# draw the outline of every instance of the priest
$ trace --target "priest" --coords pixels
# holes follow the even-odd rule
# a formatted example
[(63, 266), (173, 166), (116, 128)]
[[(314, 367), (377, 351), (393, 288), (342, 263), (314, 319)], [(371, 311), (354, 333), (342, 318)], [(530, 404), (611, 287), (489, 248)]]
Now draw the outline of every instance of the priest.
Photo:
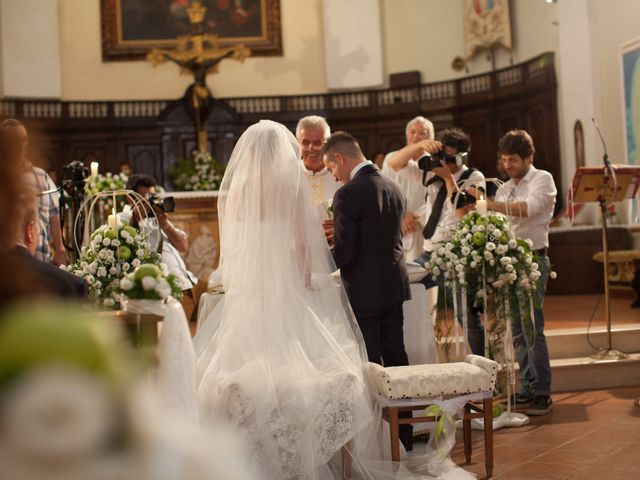
[(301, 148), (302, 162), (311, 188), (314, 203), (319, 206), (325, 205), (327, 208), (332, 200), (335, 193), (340, 186), (323, 164), (323, 157), (322, 153), (324, 144), (331, 134), (330, 128), (327, 122), (322, 116), (306, 116), (299, 120), (296, 129), (296, 136)]

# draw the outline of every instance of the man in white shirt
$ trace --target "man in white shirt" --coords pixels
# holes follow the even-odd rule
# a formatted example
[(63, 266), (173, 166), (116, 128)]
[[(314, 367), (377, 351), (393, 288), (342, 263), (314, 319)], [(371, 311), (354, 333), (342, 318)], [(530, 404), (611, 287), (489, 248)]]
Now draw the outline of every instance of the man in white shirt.
[(553, 215), (557, 191), (552, 175), (547, 171), (536, 169), (533, 165), (535, 149), (531, 136), (525, 130), (512, 130), (502, 137), (498, 146), (504, 168), (510, 179), (498, 189), (494, 201), (487, 201), (488, 209), (508, 215), (518, 237), (531, 240), (532, 248), (537, 256), (541, 274), (537, 284), (534, 312), (535, 322), (535, 338), (532, 348), (524, 336), (520, 317), (513, 319), (512, 328), (516, 353), (520, 368), (520, 391), (515, 395), (514, 404), (521, 406), (529, 405), (528, 415), (543, 415), (552, 410), (551, 389), (551, 372), (548, 350), (544, 332), (543, 300), (550, 269), (550, 263), (547, 254), (549, 243), (549, 226)]
[[(422, 229), (425, 223), (426, 195), (426, 188), (421, 181), (417, 182), (412, 179), (395, 171), (390, 164), (390, 159), (401, 151), (392, 151), (385, 156), (382, 166), (382, 171), (393, 179), (399, 184), (407, 202), (405, 217), (403, 223), (403, 247), (406, 259), (411, 261), (423, 252), (423, 244)], [(417, 116), (408, 122), (405, 129), (406, 145), (412, 145), (424, 140), (434, 140), (434, 124), (423, 116)], [(423, 151), (419, 150), (407, 162), (417, 165), (417, 160), (423, 155)]]
[[(466, 183), (476, 186), (481, 186), (485, 176), (479, 171), (468, 167), (463, 163), (470, 150), (471, 142), (469, 136), (459, 128), (445, 130), (439, 134), (440, 141), (426, 139), (406, 146), (388, 159), (390, 167), (400, 176), (415, 183), (426, 184), (426, 204), (423, 222), (425, 226), (422, 232), (424, 239), (423, 254), (415, 258), (415, 262), (423, 265), (428, 262), (435, 245), (447, 241), (450, 237), (450, 230), (457, 222), (457, 217), (462, 216), (472, 208), (470, 205), (460, 205), (457, 209), (453, 203), (457, 192)], [(480, 320), (479, 310), (474, 304), (474, 295), (468, 295), (468, 341), (473, 354), (484, 355), (484, 329)], [(442, 151), (445, 160), (440, 161), (441, 166), (433, 168), (427, 173), (419, 167), (418, 161), (410, 161), (426, 154), (435, 154)], [(426, 288), (443, 285), (441, 279), (434, 281), (429, 275), (424, 281)]]
[(341, 185), (337, 182), (323, 164), (323, 155), (322, 155), (324, 144), (331, 134), (330, 127), (324, 118), (320, 116), (306, 116), (299, 120), (296, 129), (296, 137), (301, 147), (302, 163), (310, 185), (314, 202), (316, 205), (320, 205), (331, 202), (335, 193)]

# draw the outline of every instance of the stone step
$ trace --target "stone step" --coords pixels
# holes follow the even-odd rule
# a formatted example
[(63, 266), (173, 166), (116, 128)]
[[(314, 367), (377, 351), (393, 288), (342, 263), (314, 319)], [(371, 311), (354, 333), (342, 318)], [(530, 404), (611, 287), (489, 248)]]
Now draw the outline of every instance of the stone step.
[(552, 374), (552, 390), (556, 392), (586, 390), (601, 389), (640, 385), (640, 354), (636, 353), (629, 355), (628, 359), (616, 361), (597, 361), (589, 357), (568, 358), (551, 360)]
[[(551, 329), (545, 332), (551, 360), (583, 357), (589, 357), (601, 349), (608, 348), (608, 336), (605, 328), (599, 326), (590, 329), (588, 337), (586, 327), (565, 329)], [(612, 345), (614, 349), (627, 353), (633, 353), (640, 352), (640, 323), (617, 326), (612, 327)], [(590, 340), (594, 346), (590, 345)]]

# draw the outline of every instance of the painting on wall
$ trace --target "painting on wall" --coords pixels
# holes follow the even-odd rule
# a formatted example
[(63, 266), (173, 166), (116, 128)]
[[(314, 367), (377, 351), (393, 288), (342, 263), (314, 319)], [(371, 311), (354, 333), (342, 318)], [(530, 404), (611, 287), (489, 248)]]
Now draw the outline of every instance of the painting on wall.
[(625, 130), (625, 151), (627, 164), (640, 165), (640, 50), (640, 37), (630, 42), (623, 44), (621, 50), (623, 105), (624, 122)]
[[(176, 37), (190, 34), (190, 27), (187, 11), (192, 0), (101, 0), (102, 55), (104, 61), (143, 60), (149, 49), (156, 47), (170, 48), (176, 45)], [(243, 44), (250, 48), (253, 56), (282, 55), (280, 8), (280, 0), (199, 0), (206, 9), (204, 24), (205, 31), (220, 36), (220, 46)]]

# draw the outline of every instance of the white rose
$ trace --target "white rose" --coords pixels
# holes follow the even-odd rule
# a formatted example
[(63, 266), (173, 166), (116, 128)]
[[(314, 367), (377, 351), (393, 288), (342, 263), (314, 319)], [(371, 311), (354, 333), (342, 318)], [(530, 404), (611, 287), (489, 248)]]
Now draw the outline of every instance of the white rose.
[(137, 268), (141, 263), (141, 261), (140, 260), (136, 258), (131, 262), (131, 266), (134, 268)]
[(524, 251), (524, 247), (520, 246), (519, 247), (518, 245), (517, 250), (519, 253), (524, 253), (525, 249)]
[(107, 271), (105, 267), (99, 267), (97, 270), (97, 276), (100, 277), (104, 277), (107, 275)]
[(104, 238), (102, 242), (103, 245), (106, 246), (110, 246), (111, 242), (111, 239), (107, 238)]
[(492, 258), (490, 261), (489, 259), (489, 264), (491, 267), (495, 266), (495, 262)]
[(473, 261), (470, 263), (470, 267), (475, 269), (478, 265), (479, 264), (475, 261)]
[(535, 271), (539, 269), (539, 265), (535, 262), (533, 262), (530, 264), (532, 269), (533, 270)]
[(164, 299), (168, 298), (171, 293), (171, 287), (167, 281), (166, 279), (161, 279), (158, 283), (155, 288), (156, 292), (160, 295), (160, 297)]
[(462, 255), (466, 256), (470, 254), (471, 251), (470, 248), (466, 247), (462, 247), (461, 250)]
[(109, 273), (112, 275), (116, 275), (118, 273), (118, 269), (116, 267), (112, 267), (109, 269)]
[(517, 246), (517, 241), (513, 239), (512, 239), (508, 241), (508, 247), (512, 249), (516, 248)]
[(478, 226), (477, 227), (477, 231), (482, 232), (484, 232), (486, 230), (484, 225), (480, 225)]
[(143, 257), (145, 255), (145, 251), (144, 250), (140, 248), (141, 249), (136, 250), (136, 256), (139, 257)]
[(512, 272), (514, 269), (513, 265), (509, 264), (505, 266), (505, 268), (507, 272)]
[(111, 245), (117, 247), (120, 245), (120, 241), (116, 239), (114, 239), (113, 241), (112, 239)]
[(142, 284), (143, 289), (147, 291), (154, 289), (154, 288), (157, 284), (157, 282), (155, 278), (151, 277), (143, 277), (141, 282)]
[(120, 288), (123, 290), (127, 291), (131, 290), (134, 286), (134, 282), (130, 279), (127, 277), (125, 277), (121, 279), (120, 284)]
[(87, 274), (88, 274), (92, 273), (91, 268), (89, 265), (85, 265), (82, 269), (83, 272)]
[(486, 247), (486, 248), (488, 251), (492, 251), (495, 250), (496, 246), (493, 242), (487, 242)]
[(492, 283), (492, 286), (495, 288), (499, 288), (503, 286), (503, 281), (501, 280), (497, 280)]
[(130, 233), (126, 230), (121, 230), (120, 232), (120, 236), (126, 239), (130, 237)]
[(102, 235), (97, 235), (94, 240), (97, 243), (95, 244), (99, 244), (101, 243), (103, 239)]
[(130, 245), (134, 243), (134, 239), (132, 237), (128, 236), (128, 238), (127, 236), (125, 240), (126, 242), (126, 243)]
[(500, 260), (500, 262), (504, 265), (509, 265), (513, 262), (512, 261), (510, 257), (502, 257)]
[(86, 282), (90, 285), (94, 283), (95, 279), (92, 275), (89, 275), (85, 277)]
[(129, 271), (130, 267), (130, 264), (126, 262), (122, 264), (122, 270), (125, 272)]
[(103, 301), (105, 302), (103, 302), (106, 307), (111, 307), (115, 305), (115, 300), (112, 299), (112, 298), (108, 298)]
[(464, 270), (464, 266), (459, 264), (455, 266), (455, 270), (458, 272), (463, 272)]
[(556, 279), (557, 277), (557, 273), (554, 271), (552, 271), (549, 273), (549, 277), (552, 279)]
[(16, 382), (6, 393), (3, 406), (3, 443), (24, 458), (29, 458), (36, 462), (77, 462), (77, 459), (91, 458), (102, 448), (112, 430), (115, 410), (109, 393), (104, 384), (95, 377), (79, 369), (66, 366), (47, 366), (32, 370)]

